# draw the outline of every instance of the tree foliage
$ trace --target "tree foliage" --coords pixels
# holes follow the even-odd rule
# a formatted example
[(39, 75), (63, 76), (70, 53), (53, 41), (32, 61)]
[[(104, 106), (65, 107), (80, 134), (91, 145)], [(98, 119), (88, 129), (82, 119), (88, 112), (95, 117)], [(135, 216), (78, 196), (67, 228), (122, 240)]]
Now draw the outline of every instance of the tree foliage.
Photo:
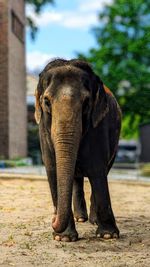
[(85, 55), (79, 53), (79, 57), (87, 59), (92, 65), (98, 75), (100, 75), (105, 84), (111, 88), (118, 100), (121, 106), (123, 114), (123, 122), (122, 137), (126, 138), (135, 137), (137, 133), (138, 125), (150, 121), (150, 41), (150, 0), (145, 1), (143, 0), (114, 0), (111, 5), (106, 5), (103, 10), (99, 15), (99, 26), (93, 29), (94, 34), (97, 42), (97, 47), (92, 49)]
[[(43, 7), (47, 4), (53, 4), (54, 2), (54, 0), (25, 0), (26, 5), (27, 4), (30, 4), (33, 8), (33, 9), (36, 14), (40, 14), (42, 10)], [(29, 16), (27, 16), (27, 24), (29, 27), (31, 31), (31, 37), (34, 41), (38, 28), (33, 19)]]

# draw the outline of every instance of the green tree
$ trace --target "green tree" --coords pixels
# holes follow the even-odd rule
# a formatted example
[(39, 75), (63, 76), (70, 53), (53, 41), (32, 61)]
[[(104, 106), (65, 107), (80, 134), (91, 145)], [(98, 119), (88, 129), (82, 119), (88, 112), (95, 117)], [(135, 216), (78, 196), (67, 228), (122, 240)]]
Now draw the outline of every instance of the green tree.
[(100, 75), (105, 84), (111, 88), (118, 100), (121, 106), (123, 114), (122, 138), (127, 138), (136, 137), (137, 135), (138, 125), (150, 121), (150, 41), (150, 0), (145, 1), (143, 0), (114, 0), (111, 5), (106, 5), (103, 10), (99, 15), (99, 26), (93, 29), (93, 32), (96, 38), (97, 43), (97, 47), (92, 49), (85, 55), (79, 53), (79, 58), (84, 58), (90, 62), (98, 75)]
[[(42, 10), (43, 7), (47, 4), (53, 4), (54, 2), (54, 0), (25, 0), (26, 4), (30, 4), (33, 8), (35, 13), (38, 14), (40, 14)], [(29, 16), (27, 16), (27, 24), (29, 27), (31, 31), (31, 37), (34, 41), (38, 28), (33, 19)]]

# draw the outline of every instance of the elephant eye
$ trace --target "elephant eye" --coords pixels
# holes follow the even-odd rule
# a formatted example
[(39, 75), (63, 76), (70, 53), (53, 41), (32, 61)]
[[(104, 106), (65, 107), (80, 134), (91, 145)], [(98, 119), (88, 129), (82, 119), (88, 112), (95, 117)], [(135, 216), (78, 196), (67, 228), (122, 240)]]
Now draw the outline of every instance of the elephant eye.
[(50, 102), (48, 98), (46, 96), (44, 99), (44, 104), (48, 107), (50, 107)]
[(50, 114), (51, 114), (51, 103), (48, 97), (47, 98), (45, 95), (44, 99), (43, 103), (44, 101), (45, 111)]

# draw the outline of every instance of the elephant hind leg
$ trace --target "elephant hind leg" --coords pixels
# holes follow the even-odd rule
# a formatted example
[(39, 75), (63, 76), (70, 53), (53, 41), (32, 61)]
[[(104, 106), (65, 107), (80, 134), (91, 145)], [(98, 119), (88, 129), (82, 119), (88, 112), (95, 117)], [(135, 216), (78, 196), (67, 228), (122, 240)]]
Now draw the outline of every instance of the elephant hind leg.
[(88, 217), (86, 204), (84, 194), (84, 188), (83, 190), (84, 184), (84, 177), (76, 177), (74, 178), (73, 187), (73, 197), (74, 215), (75, 221), (80, 222), (84, 222), (88, 220)]
[(92, 224), (97, 224), (98, 222), (97, 221), (96, 208), (94, 200), (94, 197), (92, 193), (91, 194), (90, 200), (91, 204), (90, 207), (89, 222)]

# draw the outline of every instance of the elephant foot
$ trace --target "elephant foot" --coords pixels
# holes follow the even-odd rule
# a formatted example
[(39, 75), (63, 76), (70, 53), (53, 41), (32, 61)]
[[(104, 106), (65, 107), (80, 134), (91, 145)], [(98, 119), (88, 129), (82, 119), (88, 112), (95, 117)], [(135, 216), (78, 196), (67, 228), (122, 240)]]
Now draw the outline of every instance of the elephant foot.
[(80, 222), (82, 223), (87, 221), (88, 219), (88, 217), (86, 205), (84, 201), (81, 201), (80, 206), (78, 202), (78, 205), (74, 205), (74, 219), (76, 222)]
[[(72, 211), (71, 210), (71, 214), (69, 220), (68, 225), (64, 232), (60, 233), (56, 232), (53, 232), (53, 239), (57, 241), (68, 242), (74, 242), (78, 240), (78, 234), (75, 228), (75, 224)], [(54, 215), (53, 220), (55, 220), (56, 215)]]
[(86, 206), (86, 204), (82, 204), (84, 205), (78, 205), (78, 207), (74, 207), (74, 219), (76, 222), (80, 222), (82, 223), (87, 221), (88, 220), (88, 216)]
[(78, 240), (78, 234), (76, 230), (75, 229), (71, 231), (68, 229), (67, 229), (62, 233), (58, 233), (54, 232), (53, 234), (53, 238), (55, 241), (70, 242), (74, 242)]
[(107, 224), (105, 225), (101, 226), (103, 225), (98, 226), (98, 228), (96, 232), (96, 236), (99, 238), (108, 239), (115, 239), (119, 238), (119, 231), (116, 225), (109, 225)]

